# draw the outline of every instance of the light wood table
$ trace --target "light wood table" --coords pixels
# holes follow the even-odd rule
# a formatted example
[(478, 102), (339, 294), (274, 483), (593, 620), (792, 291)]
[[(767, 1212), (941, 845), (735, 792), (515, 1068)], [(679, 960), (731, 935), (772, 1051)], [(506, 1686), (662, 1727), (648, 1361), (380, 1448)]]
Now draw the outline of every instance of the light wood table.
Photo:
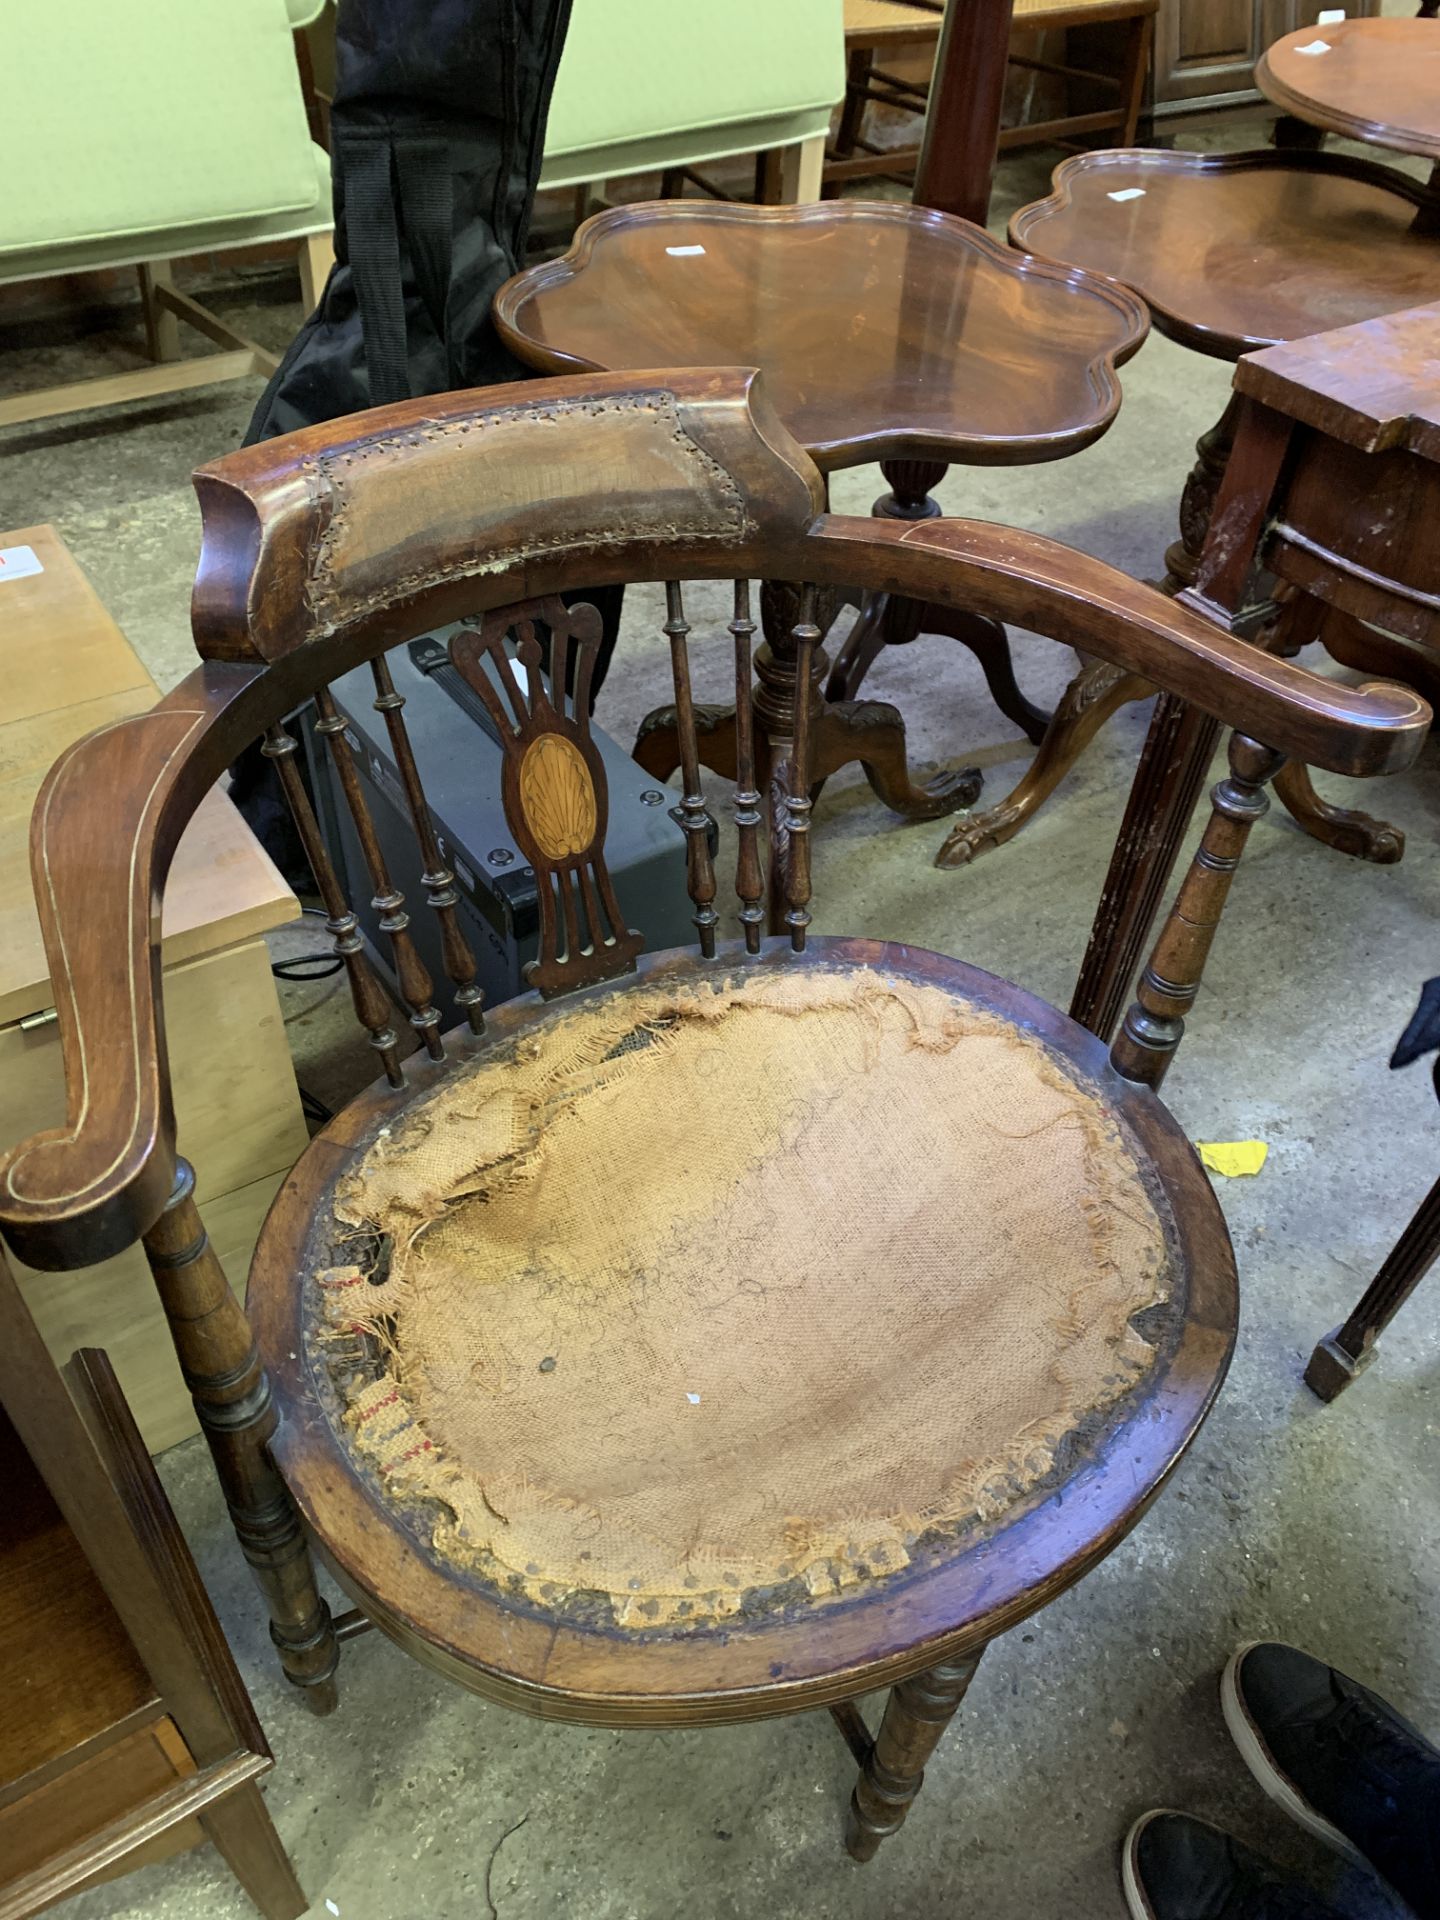
[[(295, 917), (298, 903), (225, 796), (217, 791), (201, 806), (178, 850), (164, 905), (165, 1000), (180, 1149), (197, 1165), (208, 1227), (233, 1284), (242, 1288), (253, 1245), (271, 1197), (308, 1140), (263, 933)], [(41, 526), (0, 533), (0, 550), (30, 546), (44, 571), (0, 580), (0, 660), (5, 690), (0, 736), (0, 1141), (13, 1142), (65, 1118), (61, 1056), (49, 975), (31, 888), (27, 842), (32, 803), (48, 769), (64, 748), (87, 733), (152, 705), (158, 690), (53, 527)], [(38, 1275), (19, 1268), (23, 1293), (52, 1351), (62, 1361), (81, 1345), (107, 1348), (148, 1446), (159, 1451), (199, 1430), (146, 1264), (138, 1248), (100, 1266), (66, 1274)]]

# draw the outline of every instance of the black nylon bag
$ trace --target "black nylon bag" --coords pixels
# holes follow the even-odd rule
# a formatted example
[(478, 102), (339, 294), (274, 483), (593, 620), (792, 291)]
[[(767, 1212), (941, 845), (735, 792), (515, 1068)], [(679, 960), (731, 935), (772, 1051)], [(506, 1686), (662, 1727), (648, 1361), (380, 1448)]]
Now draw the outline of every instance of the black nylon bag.
[[(244, 445), (407, 397), (523, 379), (529, 372), (501, 342), (491, 319), (492, 297), (523, 260), (550, 101), (572, 0), (340, 0), (336, 29), (336, 80), (330, 125), (336, 260), (316, 310), (302, 326), (255, 408)], [(273, 769), (255, 746), (232, 766), (231, 797), (292, 885), (311, 893), (315, 886)], [(614, 648), (623, 589), (606, 587), (585, 595), (601, 612), (605, 635), (590, 688), (593, 705)]]
[(526, 372), (499, 340), (489, 314), (493, 295), (522, 261), (550, 101), (572, 0), (340, 0), (336, 32), (336, 83), (331, 122), (336, 261), (315, 314), (303, 325), (257, 406), (244, 444), (372, 406), (418, 395), (523, 378)]

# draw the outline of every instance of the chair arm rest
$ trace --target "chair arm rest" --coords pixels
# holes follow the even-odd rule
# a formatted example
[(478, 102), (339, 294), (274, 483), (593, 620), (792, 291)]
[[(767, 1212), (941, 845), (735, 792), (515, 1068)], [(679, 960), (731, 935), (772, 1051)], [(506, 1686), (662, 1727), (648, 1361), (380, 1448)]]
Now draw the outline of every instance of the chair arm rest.
[(1095, 558), (1039, 535), (993, 524), (949, 518), (910, 524), (825, 515), (810, 537), (846, 547), (845, 576), (858, 584), (981, 613), (1093, 653), (1172, 692), (1223, 722), (1308, 765), (1351, 776), (1371, 776), (1400, 770), (1415, 761), (1431, 724), (1431, 708), (1416, 692), (1394, 681), (1351, 686), (1270, 655), (1174, 600)]
[(45, 780), (31, 819), (31, 868), (61, 1034), (67, 1105), (65, 1125), (36, 1135), (0, 1157), (0, 1228), (23, 1260), (40, 1269), (62, 1269), (91, 1264), (121, 1251), (149, 1229), (167, 1201), (175, 1169), (174, 1123), (165, 1046), (160, 970), (160, 902), (166, 875), (184, 827), (239, 745), (234, 731), (215, 726), (233, 700), (257, 677), (253, 669), (214, 666), (200, 669), (155, 708), (106, 727), (69, 747)]

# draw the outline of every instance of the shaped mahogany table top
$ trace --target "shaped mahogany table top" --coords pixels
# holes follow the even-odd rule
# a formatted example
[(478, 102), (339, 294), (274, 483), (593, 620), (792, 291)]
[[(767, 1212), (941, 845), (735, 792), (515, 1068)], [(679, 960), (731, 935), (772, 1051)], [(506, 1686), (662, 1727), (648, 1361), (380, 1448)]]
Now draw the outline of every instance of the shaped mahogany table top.
[(1269, 99), (1293, 116), (1334, 134), (1440, 161), (1440, 20), (1413, 18), (1360, 18), (1292, 32), (1273, 44), (1256, 65), (1255, 82)]
[(1131, 149), (1079, 154), (1056, 167), (1051, 196), (1019, 210), (1009, 223), (1012, 243), (1045, 258), (1113, 276), (1143, 296), (1162, 332), (1197, 350), (1223, 359), (1440, 299), (1440, 237), (1416, 228), (1416, 215), (1427, 203), (1424, 189), (1379, 163), (1335, 155), (1272, 151), (1231, 155)]
[(565, 257), (527, 269), (505, 284), (495, 299), (499, 332), (526, 363), (544, 372), (742, 365), (763, 368), (771, 402), (820, 466), (832, 469), (883, 458), (982, 464), (1024, 463), (1061, 457), (1096, 439), (1112, 421), (1122, 397), (1114, 369), (1140, 347), (1149, 326), (1143, 303), (1127, 290), (1070, 268), (1023, 258), (965, 221), (903, 204), (846, 202), (774, 207), (673, 201), (610, 209), (584, 222)]

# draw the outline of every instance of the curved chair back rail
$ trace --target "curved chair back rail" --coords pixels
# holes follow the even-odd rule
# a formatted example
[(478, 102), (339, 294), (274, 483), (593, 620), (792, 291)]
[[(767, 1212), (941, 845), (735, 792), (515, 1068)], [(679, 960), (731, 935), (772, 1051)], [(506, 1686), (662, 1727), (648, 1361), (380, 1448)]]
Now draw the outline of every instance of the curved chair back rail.
[(90, 735), (61, 758), (37, 800), (32, 841), (33, 876), (55, 985), (67, 1075), (68, 1121), (0, 1159), (0, 1224), (26, 1262), (45, 1269), (87, 1264), (129, 1245), (155, 1223), (172, 1185), (175, 1152), (159, 980), (159, 905), (170, 861), (190, 814), (239, 751), (341, 673), (434, 626), (564, 590), (628, 581), (758, 577), (897, 592), (918, 600), (967, 608), (1079, 647), (1138, 673), (1282, 753), (1352, 776), (1396, 770), (1414, 759), (1431, 718), (1425, 702), (1399, 685), (1341, 686), (1257, 651), (1105, 564), (1032, 534), (964, 520), (908, 524), (826, 514), (821, 476), (774, 414), (753, 371), (728, 369), (562, 379), (404, 403), (252, 447), (205, 466), (195, 475), (205, 528), (193, 621), (203, 664), (151, 711)]

